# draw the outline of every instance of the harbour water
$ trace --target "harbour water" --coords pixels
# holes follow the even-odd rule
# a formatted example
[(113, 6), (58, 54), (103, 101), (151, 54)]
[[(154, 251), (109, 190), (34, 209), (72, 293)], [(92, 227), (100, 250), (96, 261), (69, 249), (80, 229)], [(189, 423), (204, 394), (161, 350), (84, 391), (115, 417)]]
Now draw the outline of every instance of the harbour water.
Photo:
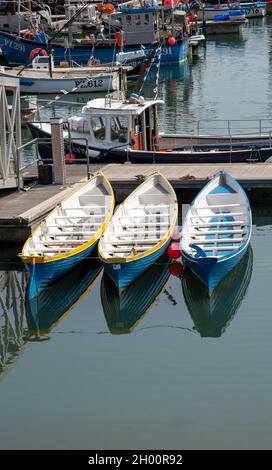
[[(97, 277), (85, 267), (83, 278), (77, 274), (43, 296), (43, 303), (29, 306), (25, 300), (25, 274), (15, 269), (8, 272), (9, 262), (2, 263), (0, 274), (0, 449), (271, 449), (272, 414), (271, 409), (272, 381), (270, 370), (272, 320), (269, 295), (272, 266), (269, 254), (272, 240), (272, 212), (270, 208), (258, 207), (253, 210), (253, 232), (251, 248), (234, 276), (229, 277), (209, 303), (197, 282), (185, 272), (183, 279), (168, 275), (168, 265), (156, 266), (146, 277), (131, 288), (126, 297), (127, 311), (102, 271)], [(166, 103), (160, 113), (160, 123), (166, 131), (190, 131), (195, 129), (199, 119), (269, 119), (272, 98), (270, 53), (272, 29), (272, 19), (249, 21), (244, 38), (235, 40), (223, 38), (210, 39), (191, 65), (162, 70), (160, 92)], [(40, 307), (52, 328), (50, 332), (40, 331), (40, 338), (33, 334)], [(77, 106), (57, 104), (59, 114), (66, 116), (77, 110)], [(66, 309), (62, 313), (54, 297), (57, 293)], [(81, 283), (78, 302), (72, 290)], [(140, 297), (149, 300), (139, 306)], [(59, 319), (48, 316), (53, 311)], [(120, 309), (127, 314), (118, 316)], [(47, 330), (44, 323), (39, 330)], [(46, 301), (51, 306), (46, 312)], [(146, 83), (150, 90), (154, 85)]]
[[(272, 16), (262, 18), (251, 19), (245, 27), (241, 36), (235, 35), (212, 36), (206, 40), (206, 46), (201, 46), (197, 55), (190, 61), (185, 64), (170, 66), (162, 66), (160, 70), (160, 77), (159, 98), (164, 100), (164, 104), (159, 107), (159, 123), (161, 132), (186, 132), (194, 133), (197, 129), (199, 120), (200, 132), (204, 133), (208, 129), (217, 126), (209, 120), (253, 120), (249, 126), (258, 126), (258, 119), (265, 119), (269, 121), (266, 125), (271, 125), (272, 77), (272, 61), (271, 57), (272, 37)], [(40, 113), (41, 119), (49, 119), (52, 115), (52, 108), (57, 116), (67, 117), (79, 113), (85, 102), (96, 96), (93, 92), (92, 94), (62, 96), (61, 100), (53, 102), (54, 96), (43, 96), (40, 105), (46, 106)], [(152, 71), (143, 88), (142, 93), (145, 97), (153, 98), (155, 71)], [(222, 123), (223, 128), (220, 133), (227, 132), (227, 123)], [(237, 122), (237, 128), (241, 127), (241, 123)], [(45, 101), (52, 103), (49, 107)], [(75, 104), (64, 104), (71, 101)], [(130, 90), (134, 84), (130, 83)]]
[[(0, 385), (1, 409), (0, 448), (65, 449), (73, 448), (82, 449), (165, 449), (271, 448), (270, 435), (272, 425), (271, 402), (272, 382), (269, 365), (272, 348), (271, 337), (272, 321), (269, 296), (272, 269), (268, 254), (272, 239), (272, 213), (261, 208), (255, 212), (252, 247), (233, 276), (227, 279), (210, 302), (199, 285), (185, 270), (184, 280), (169, 275), (167, 266), (157, 266), (143, 281), (139, 280), (128, 292), (125, 301), (119, 303), (113, 288), (102, 273), (96, 278), (86, 268), (81, 278), (83, 284), (86, 280), (87, 291), (72, 308), (57, 324), (61, 311), (56, 300), (56, 290), (65, 307), (64, 298), (71, 296), (71, 279), (46, 294), (31, 307), (20, 297), (17, 282), (22, 285), (22, 273), (9, 273), (9, 285), (1, 293), (2, 307), (14, 293), (18, 304), (18, 318), (11, 304), (9, 311), (1, 311), (1, 362)], [(56, 324), (49, 333), (45, 331), (55, 319)], [(40, 326), (40, 339), (32, 333)], [(161, 284), (150, 291), (151, 282)], [(78, 275), (74, 274), (73, 278), (79, 287)], [(148, 300), (139, 305), (140, 296)]]

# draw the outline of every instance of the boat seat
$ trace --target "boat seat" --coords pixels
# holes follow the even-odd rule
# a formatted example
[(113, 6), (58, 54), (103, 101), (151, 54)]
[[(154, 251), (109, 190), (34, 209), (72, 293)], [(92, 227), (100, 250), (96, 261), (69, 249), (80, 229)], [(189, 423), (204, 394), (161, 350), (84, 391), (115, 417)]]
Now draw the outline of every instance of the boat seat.
[[(106, 215), (104, 214), (92, 214), (90, 215), (80, 215), (58, 216), (54, 216), (54, 219), (64, 219), (62, 220), (69, 219), (90, 219), (92, 217), (103, 217)], [(74, 223), (77, 224), (77, 222)]]
[(217, 209), (233, 207), (239, 207), (246, 206), (246, 204), (234, 203), (229, 203), (231, 204), (227, 204), (209, 205), (209, 204), (205, 206), (195, 206), (195, 208), (196, 210), (201, 209)]
[(63, 231), (62, 233), (60, 232), (56, 232), (52, 233), (48, 232), (47, 235), (48, 236), (56, 237), (63, 236), (68, 236), (75, 235), (79, 236), (80, 235), (93, 235), (97, 233), (97, 231), (86, 231), (82, 232), (68, 231)]
[[(232, 215), (230, 216), (235, 216), (246, 215), (242, 212), (230, 212), (226, 213), (226, 212), (224, 213), (214, 213), (206, 215), (193, 215), (192, 214), (191, 219), (195, 218), (199, 219), (206, 218), (220, 218), (223, 216), (227, 216)], [(225, 222), (228, 223), (228, 221)]]
[(117, 253), (131, 253), (133, 248), (136, 249), (137, 253), (145, 252), (147, 250), (153, 248), (153, 245), (149, 246), (146, 246), (142, 248), (138, 247), (123, 248), (110, 250), (109, 249), (108, 253), (113, 255)]
[(96, 205), (98, 206), (90, 205), (82, 205), (84, 206), (74, 207), (62, 207), (63, 210), (75, 210), (90, 209), (94, 210), (99, 209), (103, 209), (108, 208), (108, 206), (104, 206)]
[(226, 243), (231, 244), (235, 243), (239, 243), (243, 241), (245, 239), (241, 238), (220, 238), (214, 239), (216, 238), (210, 238), (212, 239), (197, 240), (197, 245), (201, 245), (212, 244), (219, 243), (217, 244)]
[(160, 242), (161, 239), (157, 238), (159, 239), (145, 239), (133, 240), (130, 242), (129, 242), (126, 240), (108, 240), (107, 242), (113, 245), (119, 246), (120, 245), (133, 246), (137, 246), (138, 242), (139, 244), (152, 243), (156, 243)]
[(169, 208), (169, 204), (151, 204), (147, 203), (149, 204), (140, 204), (137, 206), (128, 206), (130, 205), (124, 206), (125, 211), (126, 210), (130, 210), (147, 209), (151, 209), (156, 208), (154, 209), (161, 208)]
[[(163, 227), (169, 227), (169, 223), (167, 222), (149, 222), (148, 225), (148, 227), (152, 227), (156, 226)], [(125, 228), (130, 228), (134, 229), (137, 225), (137, 223), (133, 224), (118, 224), (114, 223), (114, 227), (120, 227), (124, 229)], [(141, 222), (141, 229), (143, 225)]]
[(217, 221), (197, 224), (191, 224), (189, 225), (195, 228), (204, 228), (213, 226), (217, 227), (218, 226), (232, 226), (236, 225), (241, 226), (245, 226), (246, 224), (246, 222), (241, 220), (237, 220), (232, 221), (228, 221), (220, 222), (222, 221), (215, 222)]
[[(109, 232), (111, 233), (109, 234), (120, 237), (126, 236), (124, 237), (130, 236), (130, 238), (133, 234), (133, 236), (138, 235), (148, 235), (155, 234), (155, 235), (161, 232), (160, 230), (145, 230), (147, 231), (141, 230), (134, 230), (132, 231), (113, 232)], [(166, 233), (166, 231), (164, 228), (164, 233)]]
[(63, 248), (57, 247), (55, 248), (48, 248), (40, 249), (36, 250), (37, 255), (41, 254), (40, 253), (44, 254), (49, 253), (68, 252), (74, 249), (75, 249), (75, 247), (71, 247)]
[(67, 240), (55, 240), (49, 239), (51, 240), (35, 241), (35, 245), (63, 245), (61, 244), (73, 245), (71, 244), (80, 245), (85, 243), (89, 240), (87, 239), (75, 240), (71, 239)]
[(216, 251), (220, 251), (218, 252), (225, 251), (235, 251), (238, 247), (239, 249), (239, 245), (231, 245), (233, 246), (221, 247), (223, 246), (206, 247), (204, 249), (205, 253), (207, 251), (212, 251), (210, 252)]
[[(53, 224), (47, 225), (47, 228), (50, 229), (51, 227), (56, 228), (62, 229), (70, 227), (77, 227), (79, 226), (84, 227), (97, 226), (101, 226), (101, 222), (92, 222), (88, 223), (84, 223), (68, 224), (62, 224), (64, 225), (57, 224)], [(54, 234), (57, 234), (59, 232), (54, 232)], [(71, 234), (72, 233), (75, 233), (73, 232), (71, 230)], [(70, 232), (66, 232), (69, 233), (70, 233)], [(84, 233), (86, 233), (85, 231)]]
[[(119, 219), (136, 218), (149, 217), (170, 217), (171, 214), (169, 213), (155, 213), (153, 214), (129, 214), (120, 216)], [(197, 217), (199, 217), (198, 215)], [(209, 217), (211, 217), (210, 215)]]
[(187, 232), (182, 235), (191, 235), (192, 237), (195, 236), (211, 235), (236, 234), (240, 234), (245, 233), (244, 229), (234, 229), (230, 230), (213, 230), (205, 231)]

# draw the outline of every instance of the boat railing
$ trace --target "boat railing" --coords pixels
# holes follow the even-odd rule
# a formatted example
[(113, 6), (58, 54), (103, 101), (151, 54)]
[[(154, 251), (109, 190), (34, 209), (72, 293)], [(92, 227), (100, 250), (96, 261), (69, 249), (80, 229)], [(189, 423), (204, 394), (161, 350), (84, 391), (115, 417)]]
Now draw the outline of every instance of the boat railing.
[(271, 134), (272, 128), (272, 119), (249, 119), (243, 120), (239, 119), (225, 120), (215, 120), (203, 119), (197, 121), (197, 136), (202, 134), (214, 136), (229, 135), (235, 136), (238, 135), (266, 135)]

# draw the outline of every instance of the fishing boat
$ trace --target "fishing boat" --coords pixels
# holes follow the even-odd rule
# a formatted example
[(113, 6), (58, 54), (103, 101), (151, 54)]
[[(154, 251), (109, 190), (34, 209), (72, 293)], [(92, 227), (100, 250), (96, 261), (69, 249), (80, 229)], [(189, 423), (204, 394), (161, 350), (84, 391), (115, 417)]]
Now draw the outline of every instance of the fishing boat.
[(241, 2), (239, 8), (245, 12), (246, 19), (247, 18), (251, 18), (264, 17), (266, 14), (266, 2)]
[(250, 241), (252, 226), (251, 210), (247, 196), (239, 183), (226, 172), (220, 172), (204, 187), (192, 203), (184, 220), (181, 245), (184, 262), (200, 279), (204, 284), (210, 295), (217, 285), (240, 260), (246, 251)]
[(105, 270), (101, 281), (100, 294), (104, 313), (109, 330), (113, 334), (128, 334), (135, 330), (139, 323), (145, 315), (152, 307), (158, 299), (160, 295), (165, 288), (170, 276), (169, 267), (170, 261), (168, 255), (164, 255), (141, 275), (130, 285), (125, 289), (120, 291)]
[(204, 21), (211, 20), (226, 21), (230, 19), (237, 21), (238, 20), (244, 20), (245, 18), (245, 13), (243, 9), (242, 11), (242, 8), (237, 9), (233, 9), (231, 8), (227, 5), (219, 5), (221, 6), (214, 7), (210, 6), (206, 6), (201, 10), (199, 15), (199, 19)]
[[(139, 49), (142, 45), (147, 57), (153, 49), (154, 44), (159, 42), (163, 37), (161, 64), (180, 63), (187, 60), (188, 46), (188, 38), (185, 32), (185, 12), (169, 7), (157, 6), (148, 8), (123, 8), (102, 19), (100, 24), (95, 13), (90, 31), (94, 28), (95, 34), (88, 34), (88, 27), (83, 35), (73, 36), (71, 30), (73, 17), (66, 23), (70, 30), (64, 38), (60, 40), (60, 33), (65, 28), (65, 24), (52, 36), (46, 40), (37, 35), (32, 38), (25, 37), (0, 31), (0, 46), (7, 62), (10, 66), (30, 64), (33, 51), (39, 49), (50, 55), (50, 51), (54, 50), (54, 59), (56, 64), (70, 59), (83, 66), (87, 64), (91, 57), (101, 63), (108, 63), (116, 60), (116, 54), (121, 51), (132, 52)], [(108, 32), (105, 36), (101, 31), (96, 34), (96, 28), (104, 26)], [(84, 11), (82, 6), (79, 11)]]
[[(64, 130), (65, 152), (69, 152), (70, 145), (69, 136), (71, 137), (71, 147), (76, 160), (82, 160), (88, 154), (91, 163), (123, 163), (127, 162), (136, 163), (216, 163), (261, 162), (268, 160), (272, 155), (272, 146), (271, 131), (265, 135), (238, 135), (234, 137), (229, 135), (213, 137), (187, 136), (175, 134), (160, 134), (158, 127), (158, 107), (164, 101), (155, 99), (146, 99), (134, 92), (128, 100), (118, 93), (89, 101), (83, 108), (80, 116), (73, 116), (69, 118), (70, 133), (68, 129)], [(41, 158), (48, 161), (52, 160), (51, 135), (51, 127), (49, 123), (31, 122), (29, 126), (32, 136), (39, 139), (39, 151)], [(85, 140), (88, 144), (88, 148), (86, 148)]]
[(99, 243), (98, 252), (104, 267), (119, 289), (124, 289), (157, 260), (166, 250), (170, 242), (172, 233), (176, 224), (178, 212), (178, 204), (174, 190), (166, 178), (161, 173), (154, 173), (132, 192), (116, 210)]
[(241, 14), (241, 13), (245, 15), (246, 18), (264, 17), (266, 13), (266, 2), (256, 1), (242, 1), (238, 3), (233, 2), (231, 5), (223, 2), (218, 3), (218, 0), (217, 0), (213, 6), (211, 0), (205, 4), (205, 8), (200, 13), (200, 19), (203, 15), (205, 19), (213, 19), (217, 15), (226, 15), (230, 14), (235, 16), (236, 11), (242, 12), (238, 14), (238, 18)]
[(219, 5), (217, 6), (206, 6), (201, 10), (199, 15), (199, 19), (206, 21), (209, 20), (213, 20), (226, 21), (230, 19), (236, 20), (244, 20), (245, 16), (245, 11), (241, 8), (237, 9), (233, 9), (231, 8), (227, 5)]
[(58, 93), (63, 90), (67, 93), (75, 92), (76, 93), (107, 92), (117, 90), (119, 79), (119, 67), (94, 66), (86, 67), (55, 67), (52, 60), (51, 70), (49, 64), (50, 57), (46, 56), (37, 56), (33, 59), (31, 68), (16, 68), (0, 67), (0, 76), (6, 78), (18, 78), (20, 82), (20, 90), (22, 94), (53, 94)]
[(194, 323), (195, 328), (201, 337), (209, 337), (218, 338), (223, 334), (237, 312), (246, 294), (251, 279), (253, 263), (253, 253), (250, 245), (248, 250), (239, 262), (225, 277), (214, 290), (211, 296), (208, 296), (204, 285), (196, 275), (191, 270), (186, 270), (182, 280), (182, 289), (187, 308)]
[(57, 280), (74, 267), (94, 250), (113, 213), (114, 205), (114, 197), (112, 188), (106, 177), (101, 173), (93, 177), (71, 193), (41, 222), (26, 242), (20, 255), (30, 273), (29, 294), (30, 299), (38, 295), (40, 291)]
[(60, 322), (65, 318), (68, 314), (84, 297), (93, 287), (98, 279), (102, 269), (100, 261), (92, 257), (87, 260), (84, 260), (79, 264), (75, 268), (53, 284), (40, 291), (40, 293), (34, 299), (31, 295), (31, 287), (26, 289), (25, 304), (26, 317), (29, 337), (39, 337), (50, 332)]

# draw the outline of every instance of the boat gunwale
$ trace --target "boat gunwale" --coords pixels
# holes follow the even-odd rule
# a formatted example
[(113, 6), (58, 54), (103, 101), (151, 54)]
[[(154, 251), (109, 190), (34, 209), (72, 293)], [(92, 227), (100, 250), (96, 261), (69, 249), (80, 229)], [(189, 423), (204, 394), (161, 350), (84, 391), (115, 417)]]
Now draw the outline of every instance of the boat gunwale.
[[(34, 230), (31, 235), (26, 241), (21, 252), (17, 255), (27, 264), (43, 264), (61, 260), (67, 259), (84, 251), (91, 246), (100, 238), (109, 222), (113, 214), (115, 203), (115, 198), (114, 194), (113, 189), (108, 179), (103, 172), (99, 172), (93, 176), (93, 177), (79, 185), (72, 191), (52, 210), (48, 214), (38, 226)], [(95, 235), (78, 247), (70, 250), (66, 253), (56, 255), (49, 258), (41, 255), (24, 255), (28, 242), (46, 221), (57, 209), (62, 203), (66, 201), (72, 196), (80, 189), (86, 185), (99, 176), (102, 176), (107, 183), (110, 191), (111, 199), (111, 203), (110, 208), (103, 222), (100, 227), (97, 231)]]
[(176, 194), (174, 189), (171, 184), (168, 180), (162, 173), (157, 171), (150, 175), (147, 179), (131, 192), (126, 201), (132, 197), (144, 184), (153, 178), (158, 175), (165, 181), (168, 186), (173, 196), (173, 202), (175, 208), (173, 212), (173, 219), (171, 224), (167, 232), (163, 238), (156, 244), (141, 254), (134, 255), (126, 257), (120, 257), (114, 256), (109, 258), (105, 258), (102, 251), (101, 244), (101, 240), (99, 241), (98, 248), (98, 252), (99, 256), (103, 263), (108, 264), (127, 264), (139, 260), (146, 258), (160, 249), (165, 245), (166, 245), (176, 225), (177, 220), (178, 216), (178, 203)]
[[(252, 231), (252, 215), (250, 206), (247, 195), (243, 188), (239, 183), (232, 175), (227, 172), (223, 171), (215, 175), (202, 189), (196, 196), (190, 205), (185, 218), (184, 223), (187, 221), (188, 215), (191, 211), (191, 209), (201, 194), (203, 195), (205, 189), (205, 192), (210, 184), (214, 182), (216, 177), (219, 178), (222, 173), (228, 176), (232, 180), (239, 185), (240, 191), (244, 198), (247, 203), (247, 211), (245, 211), (245, 215), (247, 215), (247, 222), (244, 224), (246, 229), (245, 238), (236, 249), (232, 250), (232, 254), (220, 255), (214, 255), (200, 256), (196, 258), (189, 253), (183, 243), (183, 236), (181, 239), (181, 247), (183, 255), (182, 256), (189, 261), (197, 264), (201, 260), (208, 260), (216, 258), (218, 263), (224, 262), (227, 259), (231, 259), (239, 254), (247, 248), (250, 242)], [(216, 250), (220, 252), (220, 249)]]

